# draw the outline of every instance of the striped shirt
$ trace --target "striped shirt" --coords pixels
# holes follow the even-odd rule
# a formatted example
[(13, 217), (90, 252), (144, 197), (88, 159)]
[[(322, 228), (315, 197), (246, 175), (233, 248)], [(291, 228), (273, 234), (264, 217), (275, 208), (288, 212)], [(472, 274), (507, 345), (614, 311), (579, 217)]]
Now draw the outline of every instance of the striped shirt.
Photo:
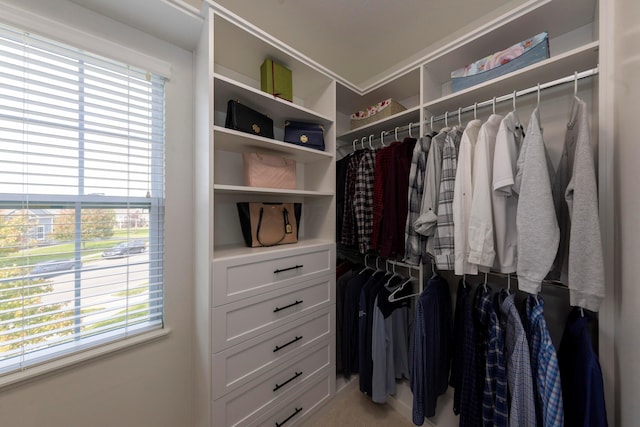
[(463, 132), (461, 128), (457, 127), (447, 133), (442, 153), (442, 167), (439, 191), (434, 248), (437, 267), (441, 270), (454, 270), (455, 264), (454, 241), (453, 201), (457, 166), (457, 156), (459, 147)]
[(357, 231), (357, 238), (360, 252), (364, 254), (368, 252), (371, 248), (371, 241), (373, 213), (373, 200), (375, 157), (376, 154), (374, 150), (365, 150), (357, 167), (353, 204), (355, 220)]
[(525, 303), (530, 334), (532, 369), (536, 379), (537, 396), (543, 419), (543, 427), (562, 427), (564, 422), (564, 415), (560, 374), (556, 351), (552, 343), (544, 316), (544, 302), (540, 296), (529, 295)]
[(408, 212), (405, 229), (405, 261), (412, 264), (420, 264), (421, 258), (426, 251), (426, 237), (419, 234), (415, 231), (414, 224), (420, 213), (422, 197), (424, 188), (425, 181), (426, 163), (432, 136), (426, 135), (418, 140), (414, 148), (409, 178)]
[(508, 295), (505, 289), (500, 291), (501, 309), (503, 314), (506, 318), (505, 333), (505, 353), (509, 403), (509, 425), (513, 427), (536, 427), (536, 416), (529, 347), (524, 329), (520, 319), (520, 315), (515, 305), (514, 294)]
[(507, 392), (507, 384), (504, 355), (504, 341), (502, 328), (493, 304), (492, 292), (488, 289), (481, 294), (478, 314), (480, 322), (486, 329), (487, 349), (482, 412), (484, 427), (507, 427), (508, 423)]

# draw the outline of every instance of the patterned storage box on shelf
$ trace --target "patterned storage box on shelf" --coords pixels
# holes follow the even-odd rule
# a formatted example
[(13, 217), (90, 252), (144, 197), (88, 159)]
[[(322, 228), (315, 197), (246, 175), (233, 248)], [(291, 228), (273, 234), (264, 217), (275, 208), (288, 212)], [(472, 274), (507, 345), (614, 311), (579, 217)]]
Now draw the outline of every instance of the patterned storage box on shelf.
[(390, 98), (369, 107), (363, 111), (357, 111), (350, 116), (351, 130), (355, 129), (369, 124), (382, 119), (386, 118), (403, 111), (407, 109), (406, 108), (394, 100)]
[(506, 49), (488, 56), (464, 67), (457, 69), (451, 73), (453, 92), (462, 90), (517, 70), (543, 60), (549, 58), (549, 53), (548, 32), (543, 32), (531, 38), (516, 44)]

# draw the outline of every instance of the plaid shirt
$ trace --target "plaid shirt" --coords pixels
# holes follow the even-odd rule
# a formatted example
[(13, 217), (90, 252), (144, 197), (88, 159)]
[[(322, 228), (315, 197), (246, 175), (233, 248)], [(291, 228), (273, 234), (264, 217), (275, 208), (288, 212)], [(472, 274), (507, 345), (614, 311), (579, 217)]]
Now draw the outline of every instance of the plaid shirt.
[(359, 249), (362, 254), (367, 253), (371, 248), (371, 236), (373, 227), (372, 223), (373, 217), (373, 193), (374, 179), (375, 159), (376, 153), (372, 150), (365, 150), (358, 165), (355, 182), (355, 192), (353, 204)]
[(362, 157), (362, 152), (356, 152), (350, 159), (348, 164), (345, 184), (344, 207), (342, 226), (342, 231), (340, 243), (344, 245), (353, 246), (357, 244), (357, 227), (354, 212), (355, 182), (356, 183), (357, 172), (359, 163)]
[(375, 163), (373, 201), (373, 219), (371, 239), (371, 248), (375, 250), (379, 248), (381, 226), (382, 228), (384, 201), (384, 191), (385, 181), (387, 177), (390, 164), (392, 160), (391, 155), (391, 151), (392, 147), (400, 143), (396, 141), (389, 146), (378, 150), (376, 154)]
[(508, 427), (507, 383), (504, 356), (504, 343), (503, 332), (493, 304), (491, 291), (488, 289), (482, 293), (480, 298), (479, 317), (480, 322), (487, 330), (487, 348), (482, 416), (484, 427)]
[(536, 427), (536, 414), (529, 347), (524, 329), (514, 300), (515, 294), (508, 295), (504, 288), (500, 293), (501, 307), (502, 313), (506, 317), (505, 336), (505, 349), (508, 392), (510, 401), (509, 414), (509, 425), (521, 427)]
[(414, 148), (409, 178), (408, 212), (405, 230), (405, 261), (412, 264), (420, 264), (422, 255), (426, 253), (426, 237), (419, 234), (415, 231), (414, 224), (420, 213), (423, 192), (425, 180), (426, 164), (428, 153), (430, 146), (432, 135), (426, 135), (418, 140)]
[(434, 249), (437, 267), (441, 270), (454, 270), (455, 264), (454, 241), (453, 204), (456, 171), (457, 167), (457, 154), (462, 136), (463, 132), (461, 128), (457, 127), (447, 133), (442, 155), (442, 169), (440, 182), (437, 213), (438, 215), (435, 236)]
[(544, 427), (562, 427), (564, 422), (564, 416), (561, 383), (559, 368), (556, 352), (551, 340), (543, 313), (544, 303), (541, 297), (529, 295), (525, 303), (527, 315), (529, 323), (532, 369), (536, 379), (537, 397), (542, 414)]

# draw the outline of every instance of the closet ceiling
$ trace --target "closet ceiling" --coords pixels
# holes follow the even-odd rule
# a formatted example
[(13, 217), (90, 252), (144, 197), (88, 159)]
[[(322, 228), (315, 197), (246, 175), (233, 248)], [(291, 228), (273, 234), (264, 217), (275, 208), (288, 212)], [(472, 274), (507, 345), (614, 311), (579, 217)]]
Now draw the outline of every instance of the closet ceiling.
[[(347, 0), (216, 0), (219, 4), (281, 40), (351, 83), (362, 88), (374, 83), (382, 77), (421, 57), (426, 53), (475, 27), (496, 17), (506, 10), (533, 0)], [(171, 8), (178, 8), (196, 14), (201, 0), (71, 0), (76, 3), (184, 47), (192, 49), (197, 39), (198, 29), (192, 24), (177, 31), (170, 29), (176, 25), (171, 19), (161, 22)], [(149, 13), (149, 7), (157, 9), (159, 13)]]

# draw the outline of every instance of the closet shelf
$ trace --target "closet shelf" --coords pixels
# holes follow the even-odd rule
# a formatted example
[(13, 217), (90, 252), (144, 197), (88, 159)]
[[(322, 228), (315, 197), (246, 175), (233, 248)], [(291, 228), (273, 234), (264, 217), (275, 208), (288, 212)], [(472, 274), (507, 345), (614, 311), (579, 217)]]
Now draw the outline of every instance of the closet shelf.
[(315, 122), (319, 122), (325, 125), (333, 124), (333, 120), (327, 116), (291, 102), (281, 99), (255, 88), (222, 75), (214, 73), (214, 83), (215, 103), (214, 107), (216, 111), (226, 112), (227, 106), (227, 101), (231, 99), (237, 100), (254, 109), (271, 117), (274, 121), (274, 126), (279, 127), (283, 127), (286, 120), (294, 120)]
[(301, 238), (297, 243), (293, 244), (282, 245), (267, 247), (261, 247), (251, 248), (241, 244), (214, 246), (214, 259), (217, 261), (239, 257), (244, 257), (248, 255), (255, 255), (263, 253), (274, 254), (276, 257), (278, 252), (294, 249), (307, 249), (327, 245), (332, 245), (335, 243), (331, 240), (323, 239), (307, 239)]
[(266, 188), (221, 184), (214, 184), (214, 192), (217, 194), (230, 194), (253, 195), (274, 195), (289, 196), (312, 197), (330, 197), (334, 195), (333, 192), (301, 190), (293, 190)]
[(502, 96), (514, 91), (524, 89), (536, 84), (557, 79), (573, 73), (596, 67), (598, 63), (599, 42), (596, 41), (566, 52), (508, 74), (455, 93), (427, 102), (423, 106), (427, 111), (434, 115), (442, 114), (447, 111), (450, 113), (454, 112), (459, 108), (463, 108), (471, 105), (475, 102), (481, 102), (491, 99), (495, 96)]
[(213, 127), (215, 136), (215, 149), (218, 150), (234, 152), (245, 152), (258, 151), (260, 152), (271, 151), (278, 155), (303, 163), (309, 163), (334, 158), (331, 153), (292, 144), (277, 140), (262, 137), (230, 129), (216, 125)]
[(419, 135), (420, 107), (416, 106), (379, 121), (355, 129), (338, 136), (338, 139), (351, 141), (357, 138), (359, 139), (373, 134), (375, 138), (380, 138), (380, 132), (391, 130), (396, 126), (404, 126), (411, 122), (413, 122), (416, 126), (416, 135)]

